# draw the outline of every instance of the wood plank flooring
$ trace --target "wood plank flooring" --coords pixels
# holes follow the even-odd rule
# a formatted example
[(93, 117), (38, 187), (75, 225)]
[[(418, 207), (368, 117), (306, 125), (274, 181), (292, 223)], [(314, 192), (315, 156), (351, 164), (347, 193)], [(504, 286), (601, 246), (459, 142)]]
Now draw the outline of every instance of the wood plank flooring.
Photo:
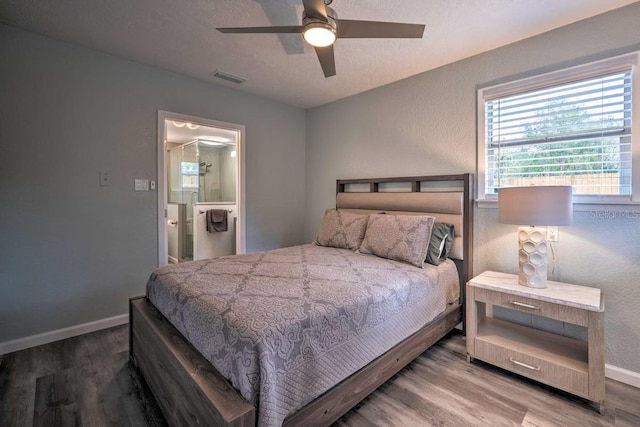
[[(440, 341), (334, 424), (338, 427), (383, 426), (612, 426), (640, 426), (640, 390), (611, 380), (606, 381), (606, 413), (601, 417), (587, 401), (525, 379), (478, 361), (467, 364), (464, 337), (454, 333)], [(167, 426), (147, 387), (138, 381), (128, 365), (128, 325), (123, 325), (105, 330), (5, 355), (0, 357), (0, 427), (27, 426)]]

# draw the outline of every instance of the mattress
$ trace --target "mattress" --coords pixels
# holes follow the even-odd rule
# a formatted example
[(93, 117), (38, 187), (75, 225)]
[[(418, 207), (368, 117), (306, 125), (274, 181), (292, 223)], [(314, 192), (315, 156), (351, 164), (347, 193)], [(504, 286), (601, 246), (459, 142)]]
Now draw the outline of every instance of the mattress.
[(162, 267), (153, 272), (147, 284), (147, 296), (151, 302), (234, 387), (257, 408), (259, 426), (280, 426), (286, 417), (361, 368), (434, 319), (459, 298), (459, 282), (455, 264), (450, 260), (437, 267), (428, 264), (422, 269), (407, 264), (347, 250), (310, 245), (303, 245), (269, 251), (183, 263)]

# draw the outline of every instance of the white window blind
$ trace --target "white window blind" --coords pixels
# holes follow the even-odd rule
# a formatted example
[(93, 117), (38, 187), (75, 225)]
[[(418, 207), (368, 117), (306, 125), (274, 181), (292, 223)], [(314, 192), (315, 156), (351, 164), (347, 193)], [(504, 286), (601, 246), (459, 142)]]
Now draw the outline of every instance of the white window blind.
[(625, 70), (571, 82), (484, 99), (486, 156), (485, 194), (496, 194), (499, 187), (530, 185), (573, 185), (574, 194), (609, 195), (631, 195), (631, 170), (632, 166), (631, 145), (631, 80), (631, 68)]

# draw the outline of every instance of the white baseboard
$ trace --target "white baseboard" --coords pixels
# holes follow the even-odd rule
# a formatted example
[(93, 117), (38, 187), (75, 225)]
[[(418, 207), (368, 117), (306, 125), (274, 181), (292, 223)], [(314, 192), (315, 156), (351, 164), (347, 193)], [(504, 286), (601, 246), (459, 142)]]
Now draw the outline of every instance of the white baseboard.
[(640, 389), (640, 373), (639, 373), (615, 366), (607, 364), (605, 364), (605, 376), (610, 379), (624, 383), (635, 387)]
[(0, 342), (0, 355), (9, 353), (45, 344), (104, 329), (128, 323), (129, 318), (129, 314), (122, 314), (116, 316), (56, 330), (43, 333), (10, 341)]

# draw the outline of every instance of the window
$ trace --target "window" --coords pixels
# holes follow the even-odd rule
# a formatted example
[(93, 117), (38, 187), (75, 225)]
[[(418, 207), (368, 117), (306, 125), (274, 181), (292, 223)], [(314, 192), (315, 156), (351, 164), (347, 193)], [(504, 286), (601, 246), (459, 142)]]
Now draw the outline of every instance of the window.
[(199, 164), (196, 162), (189, 162), (181, 161), (181, 175), (182, 181), (181, 183), (183, 188), (198, 188), (199, 184), (198, 180), (199, 176)]
[(479, 90), (478, 97), (478, 134), (479, 198), (495, 198), (500, 187), (535, 185), (572, 185), (577, 199), (592, 202), (632, 201), (640, 186), (634, 184), (633, 170), (640, 175), (640, 164), (634, 165), (632, 154), (635, 150), (632, 138), (634, 119), (633, 102), (638, 102), (633, 95), (640, 81), (633, 85), (637, 53), (596, 63)]

